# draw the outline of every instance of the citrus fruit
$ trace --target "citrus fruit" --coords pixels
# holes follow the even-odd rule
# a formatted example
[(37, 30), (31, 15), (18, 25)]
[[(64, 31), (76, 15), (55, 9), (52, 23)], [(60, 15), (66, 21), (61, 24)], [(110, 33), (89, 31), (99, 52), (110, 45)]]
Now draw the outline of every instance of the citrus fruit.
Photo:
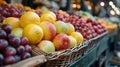
[(4, 19), (3, 24), (8, 24), (12, 26), (12, 29), (20, 27), (19, 24), (19, 19), (14, 17), (11, 17)]
[(41, 15), (40, 20), (41, 22), (45, 21), (50, 22), (54, 24), (56, 20), (56, 15), (52, 12), (46, 11), (48, 12), (45, 12)]
[(83, 42), (83, 37), (81, 33), (77, 32), (73, 32), (69, 35), (75, 38), (77, 42), (77, 44), (79, 44)]
[(29, 44), (34, 45), (38, 43), (42, 40), (43, 36), (43, 31), (41, 27), (35, 24), (29, 24), (24, 28), (23, 32), (23, 36), (27, 37), (29, 41)]
[(40, 19), (38, 15), (34, 12), (27, 12), (23, 14), (20, 19), (20, 26), (24, 28), (25, 26), (32, 23), (33, 24), (39, 24), (40, 23)]

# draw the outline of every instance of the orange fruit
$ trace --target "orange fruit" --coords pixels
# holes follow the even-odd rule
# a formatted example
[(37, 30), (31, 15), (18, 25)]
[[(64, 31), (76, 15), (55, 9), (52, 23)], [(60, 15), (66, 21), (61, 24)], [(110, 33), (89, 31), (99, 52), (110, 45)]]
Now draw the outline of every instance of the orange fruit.
[(75, 32), (75, 30), (74, 26), (70, 23), (66, 23), (68, 27), (67, 35), (68, 34), (69, 35), (73, 32)]
[(40, 18), (40, 21), (43, 22), (45, 21), (50, 22), (54, 24), (56, 21), (56, 16), (53, 12), (47, 11), (43, 13)]
[(8, 24), (12, 26), (12, 29), (21, 27), (19, 25), (19, 19), (14, 17), (9, 17), (3, 20), (3, 24)]
[(70, 36), (74, 37), (76, 40), (78, 45), (79, 44), (83, 42), (83, 37), (81, 33), (77, 32), (73, 32), (73, 34), (72, 32)]
[(20, 19), (20, 25), (23, 29), (26, 25), (33, 23), (31, 24), (39, 24), (40, 22), (39, 16), (34, 12), (27, 12), (23, 14)]
[(24, 26), (23, 32), (23, 36), (27, 37), (29, 41), (29, 44), (34, 45), (35, 45), (41, 41), (43, 37), (43, 31), (41, 27), (35, 24), (28, 24), (25, 28)]

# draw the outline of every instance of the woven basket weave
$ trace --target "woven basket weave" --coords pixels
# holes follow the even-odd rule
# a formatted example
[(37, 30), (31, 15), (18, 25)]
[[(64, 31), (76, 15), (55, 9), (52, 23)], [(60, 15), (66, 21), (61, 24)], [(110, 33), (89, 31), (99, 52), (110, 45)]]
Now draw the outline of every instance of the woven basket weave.
[(106, 35), (110, 32), (106, 32), (102, 34), (97, 36), (97, 37), (90, 39), (89, 42), (88, 47), (87, 45), (85, 52), (86, 50), (86, 53), (96, 46), (99, 41), (103, 38), (109, 35)]
[(50, 53), (46, 53), (40, 50), (36, 47), (34, 46), (32, 46), (33, 50), (32, 49), (32, 54), (36, 56), (37, 55), (41, 55), (41, 54), (46, 56), (47, 60), (48, 60), (46, 64), (46, 67), (54, 67), (58, 66), (56, 67), (63, 66), (61, 67), (65, 66), (69, 66), (69, 64), (73, 62), (77, 59), (81, 57), (83, 54), (84, 56), (85, 48), (88, 44), (90, 42), (88, 41), (84, 41), (84, 42), (78, 45), (77, 45), (74, 47), (70, 49), (63, 50)]

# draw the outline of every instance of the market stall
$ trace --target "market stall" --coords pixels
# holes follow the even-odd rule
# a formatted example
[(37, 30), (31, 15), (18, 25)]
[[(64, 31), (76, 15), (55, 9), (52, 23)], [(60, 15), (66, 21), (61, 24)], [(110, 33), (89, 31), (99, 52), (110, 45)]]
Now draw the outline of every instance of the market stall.
[[(10, 1), (8, 2), (0, 0), (0, 52), (0, 67), (4, 66), (19, 67), (33, 67), (35, 66), (46, 67), (88, 67), (92, 66), (93, 67), (97, 67), (108, 66), (110, 60), (113, 55), (113, 51), (110, 49), (117, 43), (119, 31), (119, 23), (120, 22), (116, 23), (108, 18), (102, 18), (97, 16), (93, 16), (90, 10), (89, 12), (87, 8), (82, 11), (82, 9), (80, 11), (80, 7), (84, 8), (85, 3), (83, 0), (81, 0), (82, 4), (83, 2), (84, 4), (80, 5), (79, 1), (68, 0), (61, 2), (63, 1), (55, 0), (54, 2), (48, 1), (35, 0), (30, 4), (28, 4), (27, 0), (22, 3), (22, 1), (16, 3), (16, 2), (9, 3)], [(86, 2), (90, 5), (92, 3), (88, 2)], [(63, 5), (59, 5), (56, 3), (59, 3)], [(71, 5), (72, 3), (72, 9), (71, 7), (70, 9)], [(65, 8), (70, 7), (67, 9)]]

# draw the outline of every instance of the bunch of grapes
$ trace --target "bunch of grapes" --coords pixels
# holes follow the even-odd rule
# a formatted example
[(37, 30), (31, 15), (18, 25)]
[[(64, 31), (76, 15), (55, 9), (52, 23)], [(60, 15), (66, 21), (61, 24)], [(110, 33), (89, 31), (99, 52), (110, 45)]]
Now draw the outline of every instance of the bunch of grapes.
[(2, 22), (5, 18), (10, 17), (15, 17), (20, 18), (23, 13), (23, 8), (21, 7), (18, 8), (13, 5), (10, 5), (6, 3), (2, 3), (1, 5), (0, 3), (0, 22)]
[(0, 67), (6, 65), (15, 63), (21, 61), (19, 60), (23, 60), (27, 58), (31, 57), (31, 49), (32, 49), (30, 45), (28, 45), (28, 41), (29, 42), (27, 38), (26, 37), (22, 37), (20, 38), (15, 36), (11, 33), (11, 29), (12, 30), (10, 25), (6, 24), (4, 24), (0, 26)]
[(69, 18), (69, 16), (67, 16), (56, 11), (52, 11), (56, 14), (56, 18), (58, 22), (59, 20), (62, 21), (66, 22)]
[(74, 25), (76, 31), (81, 32), (84, 38), (86, 39), (90, 39), (96, 37), (96, 36), (101, 34), (105, 32), (106, 32), (105, 27), (100, 24), (99, 22), (93, 21), (93, 20), (89, 18), (86, 20), (79, 15), (71, 15), (68, 21), (70, 23)]

